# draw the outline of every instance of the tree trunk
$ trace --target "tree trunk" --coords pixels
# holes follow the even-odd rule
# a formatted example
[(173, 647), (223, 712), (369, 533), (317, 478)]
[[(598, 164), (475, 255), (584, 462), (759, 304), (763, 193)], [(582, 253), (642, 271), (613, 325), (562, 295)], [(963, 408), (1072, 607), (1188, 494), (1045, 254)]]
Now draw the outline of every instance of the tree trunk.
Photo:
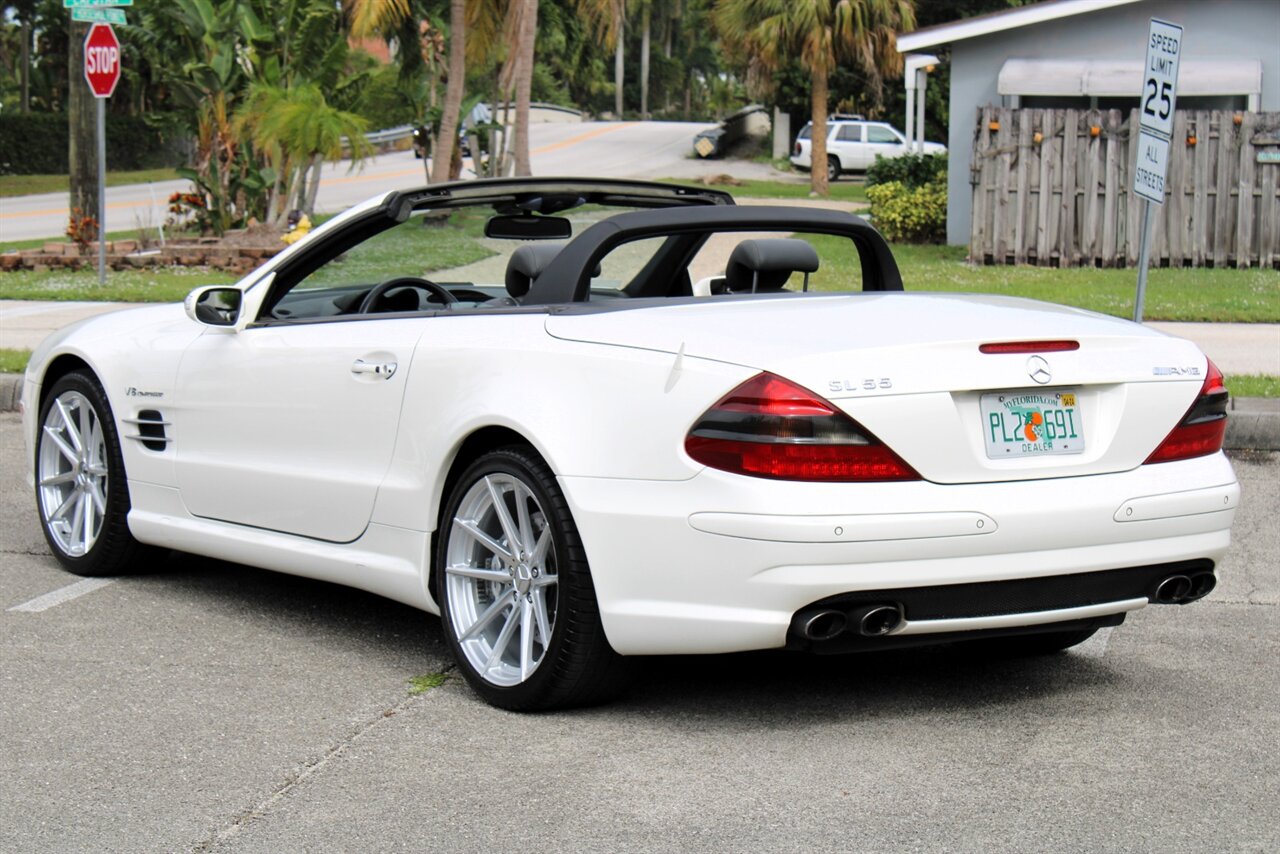
[(615, 32), (616, 37), (615, 60), (615, 111), (617, 119), (621, 120), (623, 115), (624, 60), (625, 16), (624, 0), (614, 0)]
[(433, 182), (440, 183), (448, 180), (452, 165), (453, 153), (456, 143), (459, 116), (465, 88), (465, 30), (466, 0), (450, 0), (449, 69), (438, 143), (434, 152), (433, 173)]
[(529, 133), (529, 118), (533, 69), (535, 56), (536, 28), (538, 9), (538, 0), (523, 0), (524, 4), (518, 48), (518, 57), (515, 82), (516, 98), (515, 143), (515, 175), (520, 176), (531, 176)]
[(311, 169), (311, 177), (307, 187), (304, 210), (309, 217), (314, 218), (316, 201), (320, 184), (323, 161), (319, 155), (313, 155)]
[(647, 2), (642, 11), (642, 27), (641, 64), (641, 120), (649, 118), (648, 98), (649, 90), (649, 79), (651, 40), (651, 10)]
[(71, 24), (68, 33), (68, 85), (69, 153), (69, 184), (71, 217), (75, 217), (78, 208), (80, 217), (97, 217), (99, 206), (97, 175), (96, 129), (96, 100), (86, 82), (83, 69), (84, 57), (83, 43), (88, 31), (88, 24), (77, 22)]
[(824, 67), (812, 68), (811, 191), (825, 198), (829, 193), (827, 170), (827, 154), (828, 72)]
[(21, 42), (19, 71), (20, 77), (20, 112), (25, 113), (30, 112), (30, 45), (32, 32), (29, 20), (24, 19), (20, 29)]

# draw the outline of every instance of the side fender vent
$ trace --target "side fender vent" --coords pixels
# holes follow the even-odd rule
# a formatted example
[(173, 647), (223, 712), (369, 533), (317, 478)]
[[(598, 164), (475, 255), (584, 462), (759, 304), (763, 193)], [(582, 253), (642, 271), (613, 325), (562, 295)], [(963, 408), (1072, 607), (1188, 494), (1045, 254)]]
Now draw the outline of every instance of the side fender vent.
[(140, 410), (135, 418), (123, 419), (124, 423), (133, 425), (137, 432), (126, 436), (126, 438), (140, 442), (144, 448), (154, 451), (165, 451), (171, 439), (167, 434), (167, 430), (171, 425), (158, 410)]

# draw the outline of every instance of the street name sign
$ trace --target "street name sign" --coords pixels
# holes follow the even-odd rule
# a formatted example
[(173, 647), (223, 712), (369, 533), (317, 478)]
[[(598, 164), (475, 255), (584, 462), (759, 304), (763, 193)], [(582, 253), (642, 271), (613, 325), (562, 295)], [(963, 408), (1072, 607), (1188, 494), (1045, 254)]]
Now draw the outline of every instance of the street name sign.
[(133, 6), (133, 0), (64, 0), (64, 8), (69, 8), (118, 7)]
[(72, 21), (89, 22), (97, 22), (123, 25), (127, 24), (125, 12), (121, 9), (111, 8), (94, 8), (74, 7), (71, 14)]
[(110, 24), (106, 23), (94, 23), (87, 34), (84, 44), (84, 75), (95, 97), (102, 99), (108, 98), (113, 94), (121, 75), (121, 55), (120, 44)]
[(1135, 169), (1134, 190), (1137, 195), (1156, 204), (1163, 205), (1168, 164), (1170, 144), (1168, 139), (1160, 137), (1144, 129), (1139, 132)]

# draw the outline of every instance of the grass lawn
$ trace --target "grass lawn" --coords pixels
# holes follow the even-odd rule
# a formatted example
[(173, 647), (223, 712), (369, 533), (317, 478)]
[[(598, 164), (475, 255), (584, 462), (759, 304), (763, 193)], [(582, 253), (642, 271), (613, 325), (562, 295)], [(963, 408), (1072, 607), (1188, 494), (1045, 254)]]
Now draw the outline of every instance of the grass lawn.
[[(975, 266), (964, 263), (965, 247), (899, 245), (894, 248), (906, 290), (984, 293), (1026, 297), (1074, 306), (1120, 317), (1132, 317), (1136, 287), (1136, 273), (1133, 269), (1047, 268), (1024, 266)], [(1145, 320), (1231, 322), (1280, 322), (1280, 272), (1273, 269), (1154, 269), (1150, 271), (1144, 310)], [(857, 252), (845, 239), (818, 236), (811, 238), (824, 262), (812, 281), (815, 289), (844, 289), (860, 278)]]
[(0, 348), (0, 373), (20, 373), (24, 372), (32, 351), (18, 349)]
[[(6, 175), (0, 177), (0, 198), (25, 195), (61, 192), (69, 192), (69, 175)], [(108, 187), (132, 184), (176, 180), (178, 176), (172, 167), (146, 170), (108, 172), (105, 177), (105, 182)]]
[(159, 268), (108, 272), (106, 286), (99, 286), (96, 269), (84, 268), (78, 271), (52, 270), (43, 272), (17, 271), (0, 274), (0, 299), (27, 300), (160, 302), (179, 302), (194, 288), (201, 285), (232, 283), (239, 278), (233, 274), (219, 271), (179, 268)]
[(1280, 376), (1270, 375), (1228, 375), (1225, 379), (1228, 390), (1233, 397), (1254, 397), (1275, 398), (1280, 397)]
[[(741, 186), (723, 185), (712, 185), (710, 189), (726, 191), (745, 204), (751, 198), (788, 199), (810, 199), (810, 186), (806, 175), (803, 183), (757, 180), (744, 180)], [(830, 200), (863, 203), (867, 201), (864, 184), (846, 180), (830, 183)], [(697, 186), (701, 183), (694, 179), (674, 179), (659, 179), (666, 182), (691, 186)]]

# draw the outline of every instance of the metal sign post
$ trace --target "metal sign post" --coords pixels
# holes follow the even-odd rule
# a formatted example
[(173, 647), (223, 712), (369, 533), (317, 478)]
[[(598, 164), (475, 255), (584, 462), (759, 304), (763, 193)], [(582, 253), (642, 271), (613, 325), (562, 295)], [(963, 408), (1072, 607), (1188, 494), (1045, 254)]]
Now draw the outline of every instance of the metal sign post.
[(1136, 146), (1133, 192), (1144, 199), (1134, 322), (1142, 323), (1152, 236), (1152, 205), (1163, 205), (1174, 114), (1179, 61), (1183, 30), (1181, 26), (1153, 18), (1150, 22), (1139, 112), (1140, 128)]
[(120, 44), (109, 23), (94, 23), (86, 36), (84, 44), (84, 76), (96, 100), (98, 183), (98, 260), (99, 285), (105, 285), (106, 258), (105, 179), (105, 100), (113, 94), (121, 75), (121, 55)]

